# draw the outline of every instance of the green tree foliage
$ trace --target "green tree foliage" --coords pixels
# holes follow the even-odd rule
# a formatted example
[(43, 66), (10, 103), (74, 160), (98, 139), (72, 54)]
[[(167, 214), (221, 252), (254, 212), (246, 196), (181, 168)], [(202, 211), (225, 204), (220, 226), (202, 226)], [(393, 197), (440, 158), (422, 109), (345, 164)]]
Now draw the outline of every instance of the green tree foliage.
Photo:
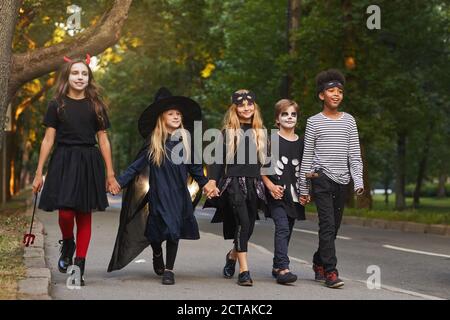
[[(450, 78), (449, 52), (450, 6), (446, 0), (400, 1), (381, 0), (376, 3), (381, 9), (381, 30), (369, 30), (366, 26), (368, 6), (374, 4), (369, 0), (302, 0), (298, 30), (288, 39), (287, 1), (269, 0), (135, 0), (132, 6), (119, 43), (100, 56), (99, 70), (95, 74), (101, 84), (110, 107), (111, 129), (115, 167), (118, 172), (131, 162), (134, 155), (143, 142), (137, 131), (137, 120), (142, 111), (153, 101), (154, 94), (160, 86), (166, 86), (175, 94), (191, 96), (201, 103), (208, 127), (219, 127), (233, 91), (244, 87), (255, 91), (267, 127), (273, 127), (273, 104), (283, 96), (283, 83), (288, 73), (293, 77), (292, 94), (301, 107), (299, 134), (303, 131), (306, 119), (322, 109), (315, 92), (315, 75), (323, 69), (340, 68), (347, 77), (343, 109), (356, 117), (372, 187), (392, 187), (403, 176), (406, 184), (418, 184), (422, 160), (427, 157), (422, 180), (428, 184), (437, 184), (438, 177), (449, 174), (448, 158), (450, 154), (450, 113), (448, 85)], [(47, 1), (25, 0), (24, 13), (33, 17), (32, 23), (22, 22), (24, 27), (16, 31), (15, 51), (20, 52), (30, 49), (30, 38), (40, 47), (55, 38), (55, 23), (63, 22), (67, 15), (64, 10), (70, 1)], [(84, 9), (83, 23), (86, 27), (110, 5), (110, 1), (81, 1), (77, 3)], [(398, 143), (400, 136), (406, 142), (405, 164), (399, 167)], [(32, 108), (45, 108), (48, 95)], [(295, 52), (288, 52), (288, 40), (295, 40)], [(23, 91), (18, 102), (29, 94)]]

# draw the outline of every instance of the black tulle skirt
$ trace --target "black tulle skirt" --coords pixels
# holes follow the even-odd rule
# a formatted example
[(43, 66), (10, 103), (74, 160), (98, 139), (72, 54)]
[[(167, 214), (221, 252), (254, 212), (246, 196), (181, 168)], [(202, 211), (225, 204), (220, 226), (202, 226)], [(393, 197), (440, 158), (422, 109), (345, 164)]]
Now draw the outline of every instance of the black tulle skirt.
[(103, 211), (109, 204), (106, 196), (105, 175), (105, 171), (103, 159), (99, 150), (95, 145), (62, 145), (58, 144), (53, 153), (49, 163), (47, 174), (40, 199), (39, 208), (46, 211), (51, 211), (59, 209), (72, 209), (80, 212)]

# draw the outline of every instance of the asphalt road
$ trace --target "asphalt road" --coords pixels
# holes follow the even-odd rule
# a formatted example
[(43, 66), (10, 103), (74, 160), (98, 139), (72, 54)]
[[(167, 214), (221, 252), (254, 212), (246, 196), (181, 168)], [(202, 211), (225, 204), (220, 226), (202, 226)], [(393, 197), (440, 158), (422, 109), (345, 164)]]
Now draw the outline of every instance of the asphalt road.
[[(196, 215), (201, 231), (201, 239), (196, 241), (181, 241), (175, 268), (176, 282), (175, 286), (162, 286), (160, 278), (153, 273), (151, 261), (151, 250), (147, 249), (124, 269), (110, 273), (105, 272), (112, 252), (119, 220), (120, 199), (111, 200), (111, 208), (104, 212), (94, 213), (92, 238), (86, 265), (86, 286), (79, 289), (71, 289), (66, 286), (67, 275), (59, 273), (56, 266), (59, 255), (58, 241), (61, 237), (56, 213), (38, 212), (38, 218), (43, 222), (46, 234), (46, 262), (52, 273), (51, 294), (54, 299), (206, 299), (262, 299), (266, 300), (281, 299), (285, 300), (316, 299), (419, 299), (450, 298), (450, 239), (445, 237), (343, 225), (340, 234), (341, 238), (337, 240), (338, 266), (341, 275), (346, 281), (343, 289), (329, 289), (314, 281), (310, 262), (317, 245), (317, 225), (308, 221), (297, 222), (290, 246), (291, 268), (300, 278), (294, 285), (284, 286), (276, 284), (270, 274), (272, 261), (273, 241), (273, 224), (271, 220), (258, 220), (249, 251), (249, 265), (255, 285), (250, 288), (238, 287), (235, 279), (224, 279), (221, 274), (225, 254), (232, 246), (231, 241), (222, 240), (221, 224), (210, 224), (211, 210), (197, 210)], [(381, 289), (369, 289), (366, 281), (371, 274), (367, 273), (367, 267), (373, 265), (378, 266), (380, 271)], [(404, 251), (413, 249), (422, 253)]]
[[(450, 299), (450, 237), (427, 234), (409, 233), (400, 231), (344, 225), (340, 228), (337, 244), (338, 269), (342, 277), (365, 281), (373, 272), (374, 266), (379, 267), (382, 286), (391, 286), (424, 294)], [(317, 224), (310, 221), (297, 221), (295, 226), (289, 249), (289, 256), (312, 263), (312, 256), (318, 246)], [(258, 221), (251, 241), (273, 252), (273, 238), (274, 226), (271, 219), (263, 220)], [(201, 230), (221, 235), (221, 224), (213, 224), (209, 223), (211, 211), (204, 209), (199, 215), (199, 222)]]

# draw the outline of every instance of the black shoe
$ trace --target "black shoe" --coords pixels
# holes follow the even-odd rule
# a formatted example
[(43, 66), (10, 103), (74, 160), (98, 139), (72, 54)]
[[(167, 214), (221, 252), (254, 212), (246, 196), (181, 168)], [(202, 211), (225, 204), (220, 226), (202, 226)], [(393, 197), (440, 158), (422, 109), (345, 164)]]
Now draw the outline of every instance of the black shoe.
[(231, 251), (227, 253), (226, 258), (226, 263), (223, 269), (223, 276), (226, 278), (232, 278), (235, 272), (235, 270), (236, 260), (229, 258)]
[(159, 256), (155, 256), (157, 255), (153, 254), (153, 268), (155, 273), (160, 276), (164, 274), (164, 270), (165, 268), (162, 251), (161, 252)]
[(166, 270), (164, 272), (163, 270), (162, 284), (167, 285), (171, 285), (175, 284), (174, 275), (174, 273), (172, 271)]
[(333, 271), (331, 272), (327, 272), (326, 274), (326, 278), (325, 285), (330, 288), (338, 288), (343, 286), (344, 285), (344, 281), (343, 281), (338, 277), (338, 273), (337, 271)]
[(72, 239), (67, 239), (59, 240), (59, 244), (62, 244), (60, 251), (61, 254), (58, 263), (58, 270), (62, 273), (66, 273), (69, 266), (70, 265), (72, 265), (72, 261), (76, 246), (75, 243), (74, 238), (70, 238)]
[[(85, 285), (84, 275), (85, 267), (85, 258), (82, 258), (76, 257), (74, 261), (74, 265), (78, 266), (78, 267), (80, 270), (80, 285), (83, 286)], [(76, 280), (74, 280), (73, 279), (72, 284), (76, 284)], [(76, 271), (72, 271), (72, 274), (76, 273), (74, 272)]]
[(253, 284), (253, 282), (250, 276), (250, 275), (249, 271), (245, 271), (241, 273), (240, 273), (238, 277), (238, 285), (243, 286), (252, 286)]
[(278, 273), (278, 274), (276, 279), (277, 283), (282, 284), (286, 284), (295, 282), (297, 280), (297, 276), (294, 274), (290, 272), (288, 272), (284, 274)]
[(273, 267), (272, 272), (272, 277), (274, 277), (276, 279), (278, 275), (279, 270), (275, 270)]

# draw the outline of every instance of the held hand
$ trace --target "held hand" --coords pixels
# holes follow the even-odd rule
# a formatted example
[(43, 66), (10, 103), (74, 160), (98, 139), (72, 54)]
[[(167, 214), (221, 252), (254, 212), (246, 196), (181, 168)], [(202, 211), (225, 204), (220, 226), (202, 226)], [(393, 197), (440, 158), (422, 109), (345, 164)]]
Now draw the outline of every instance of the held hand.
[(109, 189), (108, 190), (111, 194), (115, 196), (116, 195), (119, 193), (120, 193), (121, 189), (120, 185), (117, 183), (118, 184), (114, 184), (110, 185)]
[(107, 180), (107, 190), (113, 195), (115, 195), (119, 193), (121, 189), (121, 188), (119, 184), (115, 178), (114, 176), (109, 176)]
[(220, 191), (217, 187), (214, 189), (207, 195), (209, 199), (216, 197), (218, 197), (220, 195)]
[(356, 191), (357, 196), (361, 196), (364, 192), (364, 188), (358, 188)]
[(218, 196), (219, 192), (219, 191), (214, 180), (209, 180), (207, 184), (203, 187), (203, 192), (208, 198), (209, 199), (212, 197)]
[(282, 186), (277, 185), (273, 185), (269, 190), (271, 195), (274, 199), (282, 199), (284, 192), (284, 187)]
[(33, 193), (35, 193), (35, 194), (40, 192), (42, 188), (43, 183), (43, 179), (42, 175), (36, 175), (33, 181), (32, 188)]
[(299, 197), (299, 201), (302, 206), (304, 206), (309, 203), (311, 199), (310, 195), (302, 195)]

